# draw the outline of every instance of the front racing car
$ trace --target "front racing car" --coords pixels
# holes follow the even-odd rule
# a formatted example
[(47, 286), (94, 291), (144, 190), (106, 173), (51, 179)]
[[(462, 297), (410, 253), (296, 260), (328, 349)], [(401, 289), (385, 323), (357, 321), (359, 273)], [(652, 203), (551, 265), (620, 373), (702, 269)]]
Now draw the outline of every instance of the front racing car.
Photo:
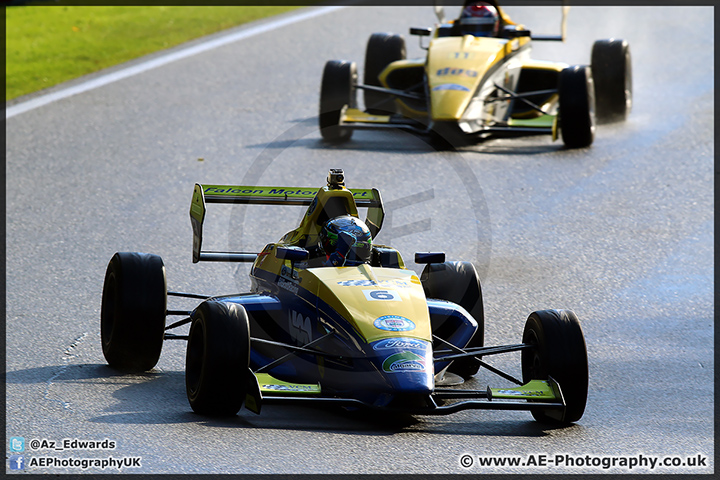
[[(195, 185), (190, 212), (194, 235), (193, 261), (252, 262), (250, 292), (212, 297), (166, 290), (165, 266), (158, 255), (121, 252), (112, 257), (106, 273), (101, 319), (103, 352), (111, 367), (145, 371), (157, 364), (164, 340), (187, 340), (186, 392), (193, 411), (211, 415), (233, 415), (243, 406), (258, 414), (264, 404), (327, 404), (429, 415), (447, 414), (465, 409), (497, 409), (530, 410), (539, 421), (574, 422), (583, 415), (587, 393), (587, 358), (582, 331), (573, 312), (562, 310), (535, 311), (527, 320), (522, 343), (488, 347), (483, 345), (484, 321), (481, 286), (474, 266), (467, 262), (447, 262), (443, 253), (416, 253), (415, 262), (426, 265), (420, 275), (406, 268), (399, 251), (373, 242), (384, 222), (383, 202), (377, 189), (346, 189), (342, 171), (332, 170), (326, 186), (319, 189), (215, 185)], [(256, 253), (203, 251), (203, 226), (207, 203), (283, 205), (303, 205), (308, 207), (298, 227)], [(471, 378), (481, 367), (511, 384), (482, 390), (457, 389), (446, 386), (448, 377), (458, 381)], [(324, 228), (334, 219), (347, 217), (367, 227), (367, 237), (358, 237), (340, 231), (331, 253)], [(521, 352), (522, 380), (487, 363), (488, 357), (512, 352)], [(202, 300), (198, 306), (190, 311), (167, 309), (168, 296)], [(353, 255), (352, 247), (362, 243), (366, 256)], [(364, 223), (358, 218), (358, 207), (368, 208)], [(188, 334), (169, 333), (190, 323)], [(182, 317), (167, 326), (166, 316)], [(334, 263), (339, 253), (343, 262)]]

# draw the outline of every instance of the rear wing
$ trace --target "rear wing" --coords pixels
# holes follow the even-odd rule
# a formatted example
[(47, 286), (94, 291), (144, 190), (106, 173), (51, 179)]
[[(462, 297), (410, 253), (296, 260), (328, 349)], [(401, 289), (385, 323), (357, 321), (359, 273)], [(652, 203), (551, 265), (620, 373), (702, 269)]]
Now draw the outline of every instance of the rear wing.
[(560, 35), (542, 35), (532, 34), (531, 37), (533, 40), (546, 41), (559, 41), (564, 42), (566, 37), (567, 29), (567, 16), (570, 9), (570, 6), (567, 5), (567, 1), (563, 0), (562, 5), (562, 11), (560, 31)]
[[(190, 215), (193, 232), (193, 263), (204, 261), (253, 262), (257, 257), (257, 253), (237, 252), (216, 252), (202, 251), (202, 233), (206, 210), (206, 204), (213, 203), (236, 204), (281, 205), (310, 206), (322, 188), (272, 187), (250, 186), (212, 185), (195, 184), (190, 210)], [(366, 223), (373, 237), (380, 231), (384, 217), (384, 210), (380, 194), (376, 189), (348, 189), (352, 194), (356, 207), (368, 207)]]
[[(562, 0), (562, 11), (560, 31), (560, 35), (536, 34), (530, 35), (533, 40), (544, 41), (564, 41), (566, 37), (567, 25), (567, 16), (570, 9), (569, 0)], [(502, 9), (497, 0), (486, 0), (486, 2), (496, 8), (502, 20), (502, 24), (509, 25), (516, 25)], [(434, 5), (435, 14), (441, 24), (446, 23), (444, 8), (441, 1), (435, 0)], [(475, 1), (473, 0), (465, 0), (462, 7), (463, 9)]]

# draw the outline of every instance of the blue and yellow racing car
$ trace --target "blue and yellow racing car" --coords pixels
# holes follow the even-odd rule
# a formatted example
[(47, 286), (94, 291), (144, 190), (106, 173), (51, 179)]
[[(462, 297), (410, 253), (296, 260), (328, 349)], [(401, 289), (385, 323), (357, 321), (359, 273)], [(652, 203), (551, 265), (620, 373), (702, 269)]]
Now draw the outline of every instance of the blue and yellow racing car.
[[(123, 252), (114, 254), (107, 268), (102, 295), (101, 332), (103, 354), (111, 367), (128, 371), (146, 371), (156, 366), (165, 340), (187, 340), (185, 387), (191, 408), (197, 413), (209, 415), (235, 415), (243, 406), (258, 414), (264, 404), (336, 405), (424, 415), (441, 415), (468, 409), (528, 410), (539, 421), (570, 423), (580, 419), (585, 409), (588, 386), (588, 364), (584, 336), (576, 315), (570, 310), (547, 310), (530, 313), (520, 343), (497, 346), (483, 346), (484, 322), (481, 285), (472, 263), (446, 261), (444, 253), (416, 252), (415, 263), (425, 265), (420, 275), (407, 268), (398, 250), (375, 242), (384, 218), (383, 200), (377, 189), (347, 189), (342, 169), (329, 172), (326, 186), (318, 189), (195, 184), (190, 211), (193, 234), (193, 261), (251, 262), (251, 289), (246, 293), (212, 296), (168, 291), (163, 260), (155, 254)], [(204, 251), (203, 226), (208, 204), (301, 205), (307, 208), (298, 227), (256, 253)], [(521, 378), (500, 370), (489, 363), (490, 356), (519, 351)], [(480, 390), (462, 389), (462, 380), (472, 377), (481, 368), (498, 375), (499, 385)], [(201, 300), (193, 311), (167, 309), (169, 296)], [(187, 335), (170, 331), (189, 324)], [(358, 209), (366, 209), (366, 218), (361, 221)]]
[[(429, 38), (424, 58), (407, 59), (405, 41), (401, 34), (373, 33), (367, 43), (362, 83), (355, 61), (331, 60), (325, 64), (321, 83), (319, 109), (319, 127), (323, 139), (329, 142), (346, 142), (356, 129), (402, 129), (428, 135), (440, 145), (460, 145), (490, 137), (506, 136), (550, 135), (554, 141), (560, 136), (567, 147), (578, 148), (590, 146), (594, 140), (596, 124), (625, 120), (632, 106), (632, 78), (630, 49), (627, 41), (620, 39), (597, 40), (593, 45), (590, 65), (570, 65), (560, 62), (533, 59), (530, 55), (533, 40), (564, 40), (567, 7), (563, 7), (561, 35), (537, 35), (510, 18), (495, 0), (479, 1), (466, 0), (458, 19), (446, 20), (442, 9), (436, 7), (439, 23), (433, 28), (411, 28), (409, 34)], [(358, 91), (362, 91), (364, 109), (358, 103)]]

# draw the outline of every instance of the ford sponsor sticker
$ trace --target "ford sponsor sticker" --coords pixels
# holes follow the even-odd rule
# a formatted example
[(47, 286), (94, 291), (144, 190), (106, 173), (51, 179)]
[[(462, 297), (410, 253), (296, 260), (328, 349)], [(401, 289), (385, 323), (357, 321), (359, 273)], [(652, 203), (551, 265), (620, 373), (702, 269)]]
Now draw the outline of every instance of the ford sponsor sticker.
[(417, 350), (425, 351), (428, 344), (428, 342), (409, 338), (396, 338), (394, 337), (381, 340), (372, 345), (374, 350), (386, 350), (390, 349)]
[(396, 315), (386, 315), (378, 318), (374, 321), (374, 326), (380, 330), (391, 331), (407, 331), (414, 330), (416, 327), (412, 321), (404, 317)]

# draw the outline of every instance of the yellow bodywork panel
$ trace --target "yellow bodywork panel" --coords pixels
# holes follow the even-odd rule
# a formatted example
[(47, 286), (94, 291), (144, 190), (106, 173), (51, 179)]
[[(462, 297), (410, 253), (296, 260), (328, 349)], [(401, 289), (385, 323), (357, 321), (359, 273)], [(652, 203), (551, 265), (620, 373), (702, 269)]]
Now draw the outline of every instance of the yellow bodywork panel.
[(310, 268), (300, 272), (300, 285), (315, 295), (344, 317), (368, 343), (379, 339), (393, 337), (408, 337), (432, 341), (429, 313), (425, 295), (420, 281), (414, 271), (404, 269), (375, 267), (365, 264), (354, 267), (330, 267)]
[(428, 52), (427, 71), (428, 87), (432, 94), (431, 112), (433, 120), (457, 120), (461, 118), (473, 96), (488, 72), (499, 63), (506, 61), (509, 56), (527, 43), (528, 38), (522, 38), (510, 40), (491, 37), (477, 37), (470, 35), (463, 36), (441, 37), (432, 40)]

